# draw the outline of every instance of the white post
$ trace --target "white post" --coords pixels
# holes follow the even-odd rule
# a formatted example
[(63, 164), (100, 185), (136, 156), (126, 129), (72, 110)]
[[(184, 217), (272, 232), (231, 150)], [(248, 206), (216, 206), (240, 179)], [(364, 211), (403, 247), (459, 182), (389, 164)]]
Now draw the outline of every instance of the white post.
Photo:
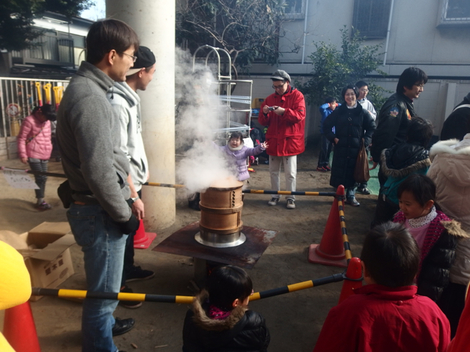
[[(136, 0), (132, 1), (114, 0), (106, 0), (106, 10), (107, 18), (114, 18), (122, 20), (128, 24), (137, 32), (141, 44), (150, 48), (156, 56), (156, 70), (152, 81), (145, 91), (140, 91), (143, 125), (143, 137), (150, 168), (150, 182), (175, 184), (175, 0), (158, 1), (152, 0)], [(176, 215), (175, 189), (159, 187), (144, 186), (142, 191), (146, 217), (144, 223), (147, 230), (159, 230), (169, 227), (174, 223)]]
[(457, 84), (455, 83), (449, 83), (451, 82), (447, 83), (447, 90), (445, 108), (445, 112), (444, 121), (450, 115), (454, 108), (457, 104), (455, 101), (456, 94), (457, 90)]

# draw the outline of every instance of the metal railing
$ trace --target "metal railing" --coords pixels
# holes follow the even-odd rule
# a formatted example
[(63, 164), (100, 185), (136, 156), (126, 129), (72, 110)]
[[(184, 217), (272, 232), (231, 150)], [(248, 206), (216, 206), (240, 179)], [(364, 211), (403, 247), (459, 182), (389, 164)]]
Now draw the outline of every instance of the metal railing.
[(55, 105), (57, 107), (60, 102), (64, 91), (69, 82), (68, 80), (27, 79), (21, 78), (0, 77), (0, 158), (12, 159), (16, 154), (16, 136), (18, 135), (21, 124), (24, 118), (29, 115), (34, 107), (40, 105), (47, 103)]

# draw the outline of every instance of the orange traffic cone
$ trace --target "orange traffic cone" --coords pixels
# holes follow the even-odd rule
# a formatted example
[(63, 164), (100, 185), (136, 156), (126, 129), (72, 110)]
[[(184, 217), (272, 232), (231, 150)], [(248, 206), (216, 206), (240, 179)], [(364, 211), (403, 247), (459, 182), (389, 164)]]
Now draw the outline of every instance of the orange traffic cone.
[(338, 304), (354, 293), (354, 289), (362, 287), (362, 268), (360, 258), (354, 257), (350, 260), (346, 274), (346, 277), (343, 284)]
[(140, 220), (140, 225), (134, 237), (134, 248), (139, 249), (144, 249), (148, 248), (157, 235), (158, 234), (154, 233), (145, 232), (143, 221), (144, 220)]
[(344, 248), (341, 227), (338, 206), (338, 197), (343, 197), (344, 201), (344, 186), (340, 185), (337, 189), (336, 196), (331, 208), (325, 229), (320, 244), (311, 244), (309, 248), (309, 256), (308, 258), (309, 262), (342, 267), (346, 267), (347, 265)]
[(17, 306), (5, 310), (3, 334), (12, 347), (17, 352), (40, 352), (40, 348), (35, 325), (32, 314), (32, 312), (29, 301)]

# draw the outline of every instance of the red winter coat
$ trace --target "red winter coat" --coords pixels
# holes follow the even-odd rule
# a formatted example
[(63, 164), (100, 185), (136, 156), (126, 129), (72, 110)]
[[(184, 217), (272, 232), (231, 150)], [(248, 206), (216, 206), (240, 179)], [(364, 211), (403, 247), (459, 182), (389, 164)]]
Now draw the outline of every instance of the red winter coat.
[[(258, 121), (261, 125), (268, 127), (266, 135), (266, 140), (268, 144), (266, 151), (268, 155), (277, 156), (288, 156), (297, 155), (301, 153), (305, 150), (304, 137), (306, 108), (303, 94), (296, 89), (289, 86), (287, 91), (283, 96), (275, 93), (267, 97), (261, 106)], [(286, 112), (281, 116), (277, 115), (272, 111), (265, 115), (262, 111), (265, 105), (272, 106), (278, 106), (284, 108)]]
[(406, 286), (394, 288), (374, 284), (365, 286), (355, 290), (355, 294), (349, 297), (337, 306), (332, 308), (327, 317), (313, 352), (398, 352), (416, 352), (420, 351), (433, 352), (445, 352), (450, 340), (450, 328), (449, 321), (436, 304), (427, 297), (416, 295), (417, 286)]
[(25, 118), (21, 125), (21, 129), (17, 138), (18, 153), (20, 158), (27, 158), (25, 157), (47, 160), (50, 158), (52, 150), (51, 133), (51, 128), (50, 121), (41, 122), (36, 118), (31, 115)]

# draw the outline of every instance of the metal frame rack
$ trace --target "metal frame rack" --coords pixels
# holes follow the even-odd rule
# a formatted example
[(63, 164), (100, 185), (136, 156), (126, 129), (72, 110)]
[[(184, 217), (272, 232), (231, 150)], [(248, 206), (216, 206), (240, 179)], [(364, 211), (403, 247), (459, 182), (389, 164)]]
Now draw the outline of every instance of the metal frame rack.
[[(232, 80), (231, 69), (232, 64), (230, 55), (225, 49), (205, 45), (198, 48), (193, 55), (193, 72), (195, 69), (197, 60), (203, 58), (206, 67), (215, 62), (217, 93), (222, 104), (226, 108), (225, 119), (223, 127), (214, 132), (218, 135), (222, 134), (225, 140), (231, 132), (236, 131), (242, 132), (245, 137), (249, 137), (252, 111), (251, 109), (252, 95), (252, 90), (253, 80)], [(205, 57), (201, 56), (197, 57), (198, 53), (202, 51), (208, 52)], [(227, 67), (228, 74), (222, 74), (222, 65)], [(248, 95), (238, 95), (232, 94), (236, 91), (240, 91)]]

